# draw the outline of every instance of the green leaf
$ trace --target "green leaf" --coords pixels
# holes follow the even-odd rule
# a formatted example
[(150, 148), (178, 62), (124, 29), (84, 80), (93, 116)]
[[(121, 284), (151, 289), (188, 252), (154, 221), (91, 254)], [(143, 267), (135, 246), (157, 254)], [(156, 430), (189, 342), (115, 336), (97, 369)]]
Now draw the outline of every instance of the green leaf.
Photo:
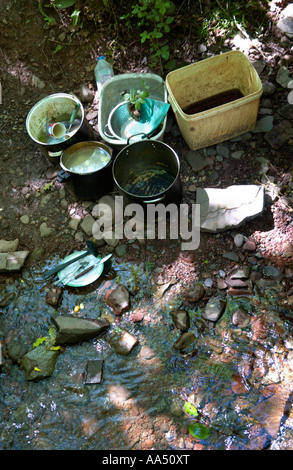
[(189, 427), (188, 429), (191, 435), (196, 438), (201, 440), (205, 439), (209, 437), (210, 433), (209, 429), (200, 423), (192, 423)]
[(140, 92), (140, 97), (143, 98), (147, 98), (149, 96), (149, 92), (147, 91), (144, 91)]
[(73, 25), (75, 26), (77, 25), (80, 13), (80, 10), (76, 10), (76, 8), (71, 15), (72, 21), (73, 21)]
[(184, 406), (185, 412), (189, 414), (189, 415), (193, 417), (197, 417), (198, 416), (198, 412), (195, 406), (189, 402), (185, 402)]
[(164, 35), (159, 31), (154, 31), (152, 35), (154, 38), (160, 38)]
[(166, 19), (165, 23), (169, 25), (170, 24), (174, 21), (174, 17), (170, 17), (166, 18)]
[[(54, 54), (58, 52), (58, 51), (62, 49), (62, 45), (59, 44), (59, 46), (58, 44), (53, 52)], [(43, 188), (46, 189), (48, 188)]]
[(60, 9), (67, 8), (75, 4), (77, 0), (54, 0), (53, 2), (54, 6), (55, 6)]

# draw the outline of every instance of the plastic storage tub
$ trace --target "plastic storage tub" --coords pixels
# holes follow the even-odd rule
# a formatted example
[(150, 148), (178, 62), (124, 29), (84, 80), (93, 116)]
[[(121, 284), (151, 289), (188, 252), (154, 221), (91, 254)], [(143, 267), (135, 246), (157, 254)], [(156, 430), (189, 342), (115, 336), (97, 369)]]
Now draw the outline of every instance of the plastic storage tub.
[[(121, 148), (128, 144), (126, 139), (117, 139), (114, 137), (109, 136), (109, 132), (106, 126), (108, 122), (108, 118), (114, 107), (123, 101), (122, 92), (132, 89), (143, 89), (143, 82), (150, 87), (147, 91), (149, 92), (149, 98), (165, 102), (167, 103), (167, 92), (164, 80), (158, 75), (150, 73), (128, 73), (115, 76), (103, 85), (100, 96), (100, 103), (98, 117), (98, 127), (99, 133), (103, 140), (112, 146)], [(158, 132), (152, 136), (152, 139), (162, 142), (166, 126), (167, 116), (158, 129)], [(129, 143), (134, 143), (135, 138), (132, 138)]]
[[(166, 86), (169, 94), (168, 99), (174, 112), (181, 133), (189, 148), (194, 150), (210, 146), (237, 136), (254, 129), (256, 122), (260, 98), (262, 94), (262, 85), (259, 77), (253, 66), (244, 54), (239, 51), (230, 51), (181, 68), (169, 73), (166, 78)], [(195, 114), (188, 114), (184, 111), (193, 104), (232, 90), (239, 90), (243, 96), (235, 100)]]

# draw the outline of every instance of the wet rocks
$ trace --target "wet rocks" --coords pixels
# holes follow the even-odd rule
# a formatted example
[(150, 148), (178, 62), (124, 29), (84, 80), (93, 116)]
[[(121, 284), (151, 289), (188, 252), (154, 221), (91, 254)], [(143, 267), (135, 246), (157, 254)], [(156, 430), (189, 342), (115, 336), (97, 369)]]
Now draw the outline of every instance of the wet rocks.
[(175, 342), (173, 346), (174, 348), (175, 349), (179, 351), (183, 351), (187, 349), (194, 343), (196, 339), (195, 335), (191, 332), (184, 332)]
[(97, 337), (105, 331), (110, 325), (108, 320), (101, 318), (95, 319), (91, 319), (79, 318), (72, 316), (58, 315), (51, 318), (57, 329), (57, 332), (55, 341), (55, 345), (74, 344)]
[(15, 289), (9, 289), (8, 286), (0, 286), (0, 307), (7, 307), (15, 298), (17, 294), (17, 293)]
[(138, 339), (127, 331), (125, 330), (119, 330), (114, 333), (110, 339), (109, 342), (110, 345), (115, 352), (122, 355), (129, 355), (132, 351), (139, 343)]
[(56, 287), (54, 287), (47, 292), (46, 296), (46, 300), (47, 304), (52, 306), (55, 307), (59, 305), (62, 299), (63, 292), (63, 288), (62, 288), (58, 286)]
[(8, 272), (12, 271), (12, 272), (21, 270), (30, 252), (26, 250), (27, 251), (17, 251), (19, 243), (19, 239), (9, 240), (3, 240), (3, 238), (0, 242), (0, 272)]
[(184, 292), (184, 296), (187, 301), (192, 303), (195, 302), (199, 301), (205, 294), (205, 288), (200, 284), (196, 284), (196, 285), (191, 287)]
[(130, 308), (130, 297), (129, 292), (125, 286), (118, 286), (106, 292), (105, 296), (105, 300), (106, 304), (110, 307), (115, 315), (118, 316)]
[(223, 299), (219, 299), (215, 297), (211, 297), (213, 298), (210, 298), (205, 307), (202, 313), (203, 318), (210, 321), (215, 322), (219, 319), (225, 309), (226, 303)]
[(243, 309), (239, 308), (232, 314), (231, 321), (232, 325), (235, 326), (242, 328), (246, 328), (249, 325), (250, 321), (250, 314), (246, 311)]
[(267, 322), (267, 319), (265, 315), (262, 315), (258, 317), (252, 317), (251, 320), (251, 330), (252, 328), (253, 335), (252, 339), (255, 340), (264, 340), (267, 336), (269, 332), (269, 326)]
[(40, 346), (36, 348), (23, 355), (20, 361), (21, 368), (24, 370), (25, 374), (26, 380), (30, 381), (33, 380), (39, 380), (52, 375), (54, 371), (59, 351), (47, 349), (47, 346)]
[(188, 312), (185, 310), (174, 310), (170, 312), (170, 314), (176, 327), (177, 328), (183, 332), (188, 330), (190, 326), (190, 320)]
[(86, 375), (84, 383), (87, 384), (96, 384), (101, 382), (102, 380), (102, 375), (103, 365), (104, 361), (100, 359), (95, 359), (93, 360), (88, 360), (87, 364)]

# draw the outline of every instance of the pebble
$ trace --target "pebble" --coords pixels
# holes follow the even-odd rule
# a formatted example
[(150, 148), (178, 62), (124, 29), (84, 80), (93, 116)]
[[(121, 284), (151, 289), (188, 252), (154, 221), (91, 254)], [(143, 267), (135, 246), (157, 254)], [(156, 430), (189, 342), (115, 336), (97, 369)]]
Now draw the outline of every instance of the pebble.
[(273, 116), (265, 116), (257, 121), (255, 128), (252, 131), (252, 133), (265, 133), (271, 131), (273, 128)]
[(92, 236), (92, 232), (93, 226), (95, 222), (95, 220), (89, 213), (84, 219), (81, 224), (81, 227), (88, 236)]
[(40, 232), (41, 238), (49, 237), (55, 233), (55, 229), (51, 227), (48, 227), (46, 222), (43, 222), (40, 226)]
[(25, 225), (27, 225), (29, 223), (29, 219), (30, 220), (28, 215), (24, 215), (20, 217), (20, 221)]
[(128, 248), (126, 244), (121, 244), (123, 245), (120, 245), (115, 248), (115, 253), (118, 255), (116, 256), (122, 257), (126, 255), (127, 253)]
[(225, 308), (226, 304), (224, 300), (216, 298), (217, 297), (211, 297), (205, 307), (204, 311), (202, 313), (203, 318), (204, 318), (210, 321), (215, 322), (219, 319)]
[(237, 309), (232, 315), (231, 321), (232, 325), (237, 326), (241, 327), (239, 328), (244, 328), (248, 326), (250, 322), (250, 316), (245, 310), (241, 309)]
[(236, 254), (238, 253), (232, 252), (225, 252), (227, 253), (223, 253), (222, 256), (227, 259), (230, 259), (232, 261), (238, 261), (239, 259), (238, 255)]
[(263, 83), (262, 81), (263, 95), (272, 95), (275, 91), (276, 87), (273, 83), (268, 81), (264, 81)]
[(244, 235), (240, 234), (236, 234), (234, 237), (234, 244), (237, 245), (235, 246), (239, 248), (243, 245), (244, 239)]
[(185, 156), (185, 157), (191, 167), (193, 171), (198, 172), (202, 170), (206, 167), (207, 167), (209, 163), (198, 151), (190, 150), (190, 152), (189, 150)]
[(256, 248), (256, 244), (252, 240), (248, 240), (244, 243), (243, 248), (245, 250), (250, 251), (254, 251)]
[(73, 218), (72, 216), (69, 222), (69, 226), (72, 230), (77, 231), (79, 223), (80, 223), (81, 217), (79, 216), (74, 216)]

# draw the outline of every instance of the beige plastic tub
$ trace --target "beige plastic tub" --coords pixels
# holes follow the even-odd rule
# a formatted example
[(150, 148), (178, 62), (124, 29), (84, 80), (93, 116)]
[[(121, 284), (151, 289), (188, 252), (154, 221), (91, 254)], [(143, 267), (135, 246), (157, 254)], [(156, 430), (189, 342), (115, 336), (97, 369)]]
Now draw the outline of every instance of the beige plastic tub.
[[(168, 93), (168, 98), (176, 118), (181, 133), (189, 148), (195, 150), (219, 143), (245, 133), (254, 129), (256, 122), (260, 98), (262, 94), (262, 85), (259, 77), (253, 66), (244, 54), (239, 51), (230, 51), (184, 67), (169, 73), (166, 78), (166, 86)], [(192, 104), (235, 89), (239, 90), (244, 96), (231, 102), (191, 115), (184, 112)]]

